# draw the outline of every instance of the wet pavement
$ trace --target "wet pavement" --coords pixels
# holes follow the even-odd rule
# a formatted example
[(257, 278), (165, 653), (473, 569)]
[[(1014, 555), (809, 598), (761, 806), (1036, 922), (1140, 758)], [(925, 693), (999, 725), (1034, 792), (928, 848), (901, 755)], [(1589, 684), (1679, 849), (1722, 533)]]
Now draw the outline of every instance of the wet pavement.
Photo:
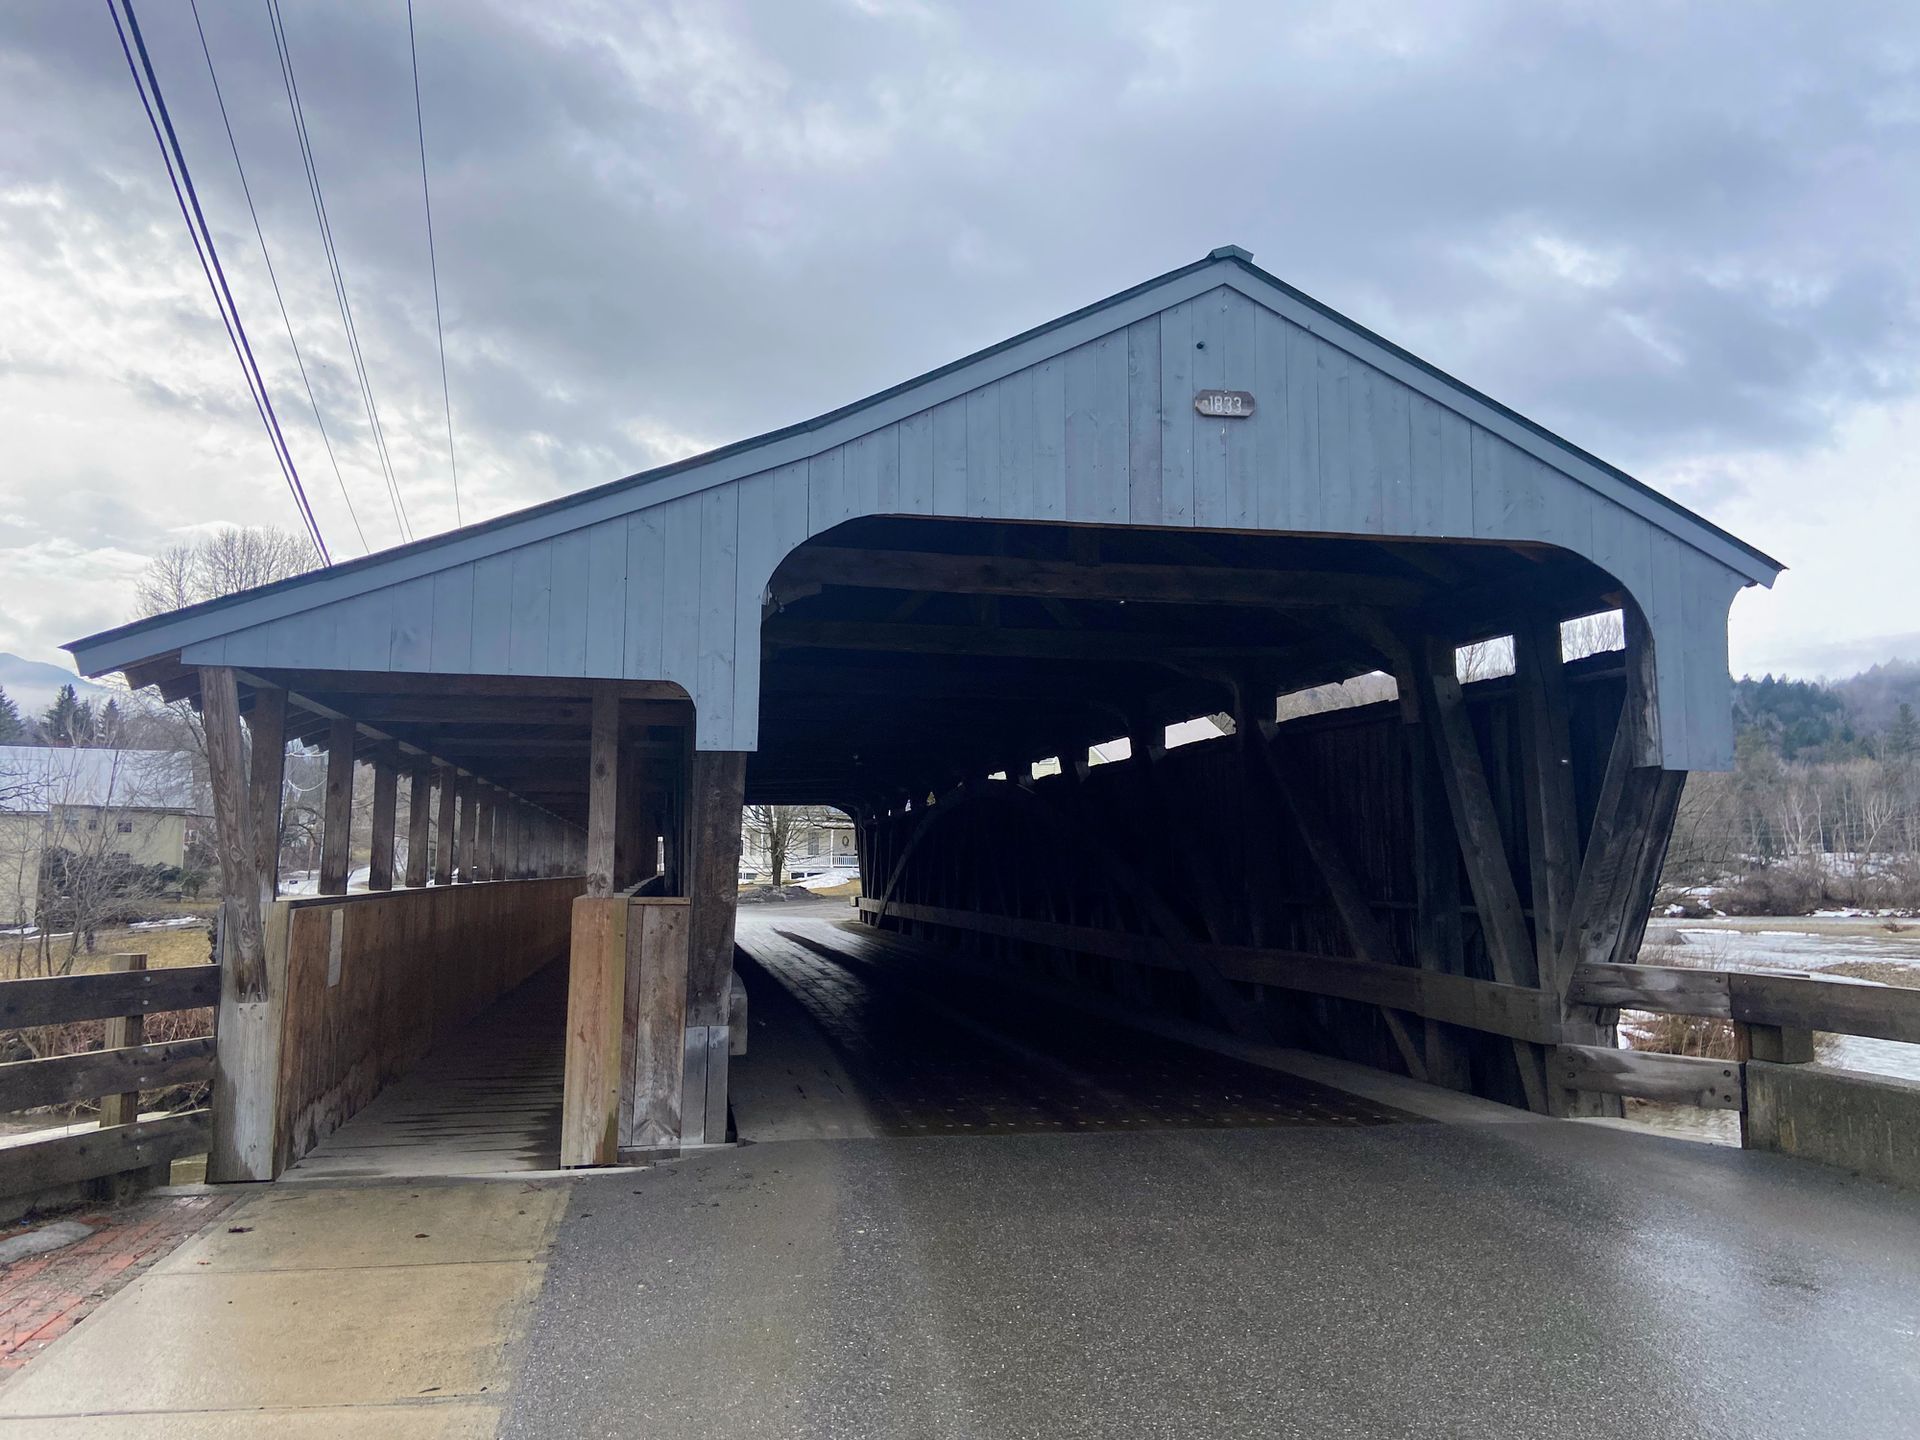
[[(821, 920), (787, 912), (743, 922), (742, 947), (762, 957), (751, 1053), (735, 1072), (741, 1133), (809, 1134), (808, 1107), (829, 1112), (841, 1138), (782, 1138), (573, 1187), (502, 1434), (512, 1437), (1568, 1436), (1911, 1436), (1920, 1406), (1920, 1198), (1790, 1160), (1571, 1122), (1405, 1123), (1399, 1105), (1326, 1098), (1136, 1036), (1140, 1071), (1119, 1064), (1130, 1044), (1006, 994), (960, 998), (950, 977), (904, 974)], [(1210, 1093), (1246, 1123), (1182, 1123), (1187, 1106)]]

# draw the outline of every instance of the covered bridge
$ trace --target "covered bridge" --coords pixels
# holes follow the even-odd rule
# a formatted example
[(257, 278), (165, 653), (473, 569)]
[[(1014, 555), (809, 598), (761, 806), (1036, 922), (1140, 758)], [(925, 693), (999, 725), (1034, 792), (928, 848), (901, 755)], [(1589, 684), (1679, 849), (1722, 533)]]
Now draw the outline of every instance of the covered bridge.
[[(564, 1157), (575, 1164), (724, 1139), (741, 803), (836, 804), (858, 820), (866, 924), (962, 943), (999, 963), (1256, 1037), (1277, 1038), (1550, 1112), (1594, 1111), (1611, 1102), (1548, 1062), (1549, 1047), (1604, 1039), (1613, 1017), (1569, 989), (1578, 964), (1634, 958), (1685, 773), (1733, 758), (1725, 623), (1733, 594), (1781, 567), (1721, 529), (1287, 286), (1231, 248), (808, 423), (411, 545), (90, 637), (71, 646), (81, 668), (193, 700), (205, 716), (222, 856), (225, 950), (214, 1170), (226, 1178), (273, 1176), (405, 1071), (435, 1036), (571, 946)], [(329, 748), (328, 824), (319, 898), (274, 898), (280, 755), (293, 736)], [(1276, 696), (1379, 670), (1395, 678), (1397, 701), (1277, 723)], [(376, 774), (369, 894), (345, 897), (353, 766)], [(1625, 649), (1565, 663), (1562, 621), (1620, 610)], [(1461, 684), (1457, 648), (1511, 636), (1512, 676)], [(1231, 734), (1167, 752), (1165, 726), (1210, 713), (1232, 716)], [(396, 792), (411, 794), (406, 873), (393, 873)], [(1131, 758), (1088, 769), (1088, 747), (1125, 736)]]

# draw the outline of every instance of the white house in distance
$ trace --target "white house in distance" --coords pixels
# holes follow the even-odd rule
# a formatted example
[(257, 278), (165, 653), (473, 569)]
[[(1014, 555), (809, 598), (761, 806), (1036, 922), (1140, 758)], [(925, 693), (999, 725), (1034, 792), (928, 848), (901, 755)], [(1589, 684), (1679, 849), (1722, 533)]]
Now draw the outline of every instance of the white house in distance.
[(209, 808), (194, 775), (190, 756), (177, 752), (96, 748), (0, 746), (0, 924), (30, 924), (38, 908), (43, 856), (50, 850), (63, 849), (83, 858), (124, 861), (134, 865), (185, 867), (192, 847), (212, 834)]

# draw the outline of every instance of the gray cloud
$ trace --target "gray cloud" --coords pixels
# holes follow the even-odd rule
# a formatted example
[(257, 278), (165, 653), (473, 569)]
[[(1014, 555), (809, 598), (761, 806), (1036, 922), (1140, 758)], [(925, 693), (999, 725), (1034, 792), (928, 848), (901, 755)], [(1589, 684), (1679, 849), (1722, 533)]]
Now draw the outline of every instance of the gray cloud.
[[(473, 518), (817, 413), (1233, 241), (1271, 270), (1613, 460), (1687, 487), (1683, 498), (1767, 514), (1748, 456), (1784, 457), (1834, 444), (1849, 412), (1913, 397), (1920, 28), (1909, 5), (1623, 8), (1527, 4), (1404, 5), (769, 3), (417, 6), (455, 414)], [(0, 16), (0, 265), (32, 280), (53, 325), (97, 333), (50, 355), (0, 345), (0, 386), (25, 366), (204, 428), (162, 464), (219, 470), (221, 506), (267, 458), (211, 316), (103, 9), (29, 5)], [(308, 118), (389, 439), (421, 530), (450, 523), (404, 24), (396, 6), (290, 3), (285, 5)], [(327, 424), (370, 539), (392, 538), (260, 7), (203, 5), (210, 41)], [(188, 13), (148, 3), (141, 17), (296, 450), (331, 529), (346, 529), (256, 252)], [(178, 489), (140, 497), (148, 530), (216, 517), (180, 513)]]

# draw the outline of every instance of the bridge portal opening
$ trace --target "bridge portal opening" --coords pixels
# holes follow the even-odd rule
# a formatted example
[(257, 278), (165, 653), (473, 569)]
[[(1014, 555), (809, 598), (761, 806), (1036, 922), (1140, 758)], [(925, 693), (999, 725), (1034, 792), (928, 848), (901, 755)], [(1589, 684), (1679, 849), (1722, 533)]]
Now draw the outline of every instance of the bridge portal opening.
[[(739, 937), (750, 965), (775, 974), (848, 1053), (872, 1059), (892, 1042), (858, 1034), (856, 1020), (906, 1013), (880, 996), (918, 979), (961, 1027), (1076, 998), (1174, 1030), (1201, 1026), (1242, 1043), (1304, 1048), (1542, 1110), (1609, 1110), (1616, 1101), (1554, 1083), (1544, 1046), (1567, 1025), (1605, 1044), (1611, 1017), (1564, 1002), (1564, 974), (1577, 958), (1631, 954), (1671, 821), (1680, 777), (1634, 764), (1653, 657), (1639, 615), (1615, 578), (1576, 554), (1548, 547), (876, 516), (845, 524), (799, 547), (775, 570), (765, 598), (759, 748), (746, 762), (749, 803), (835, 805), (857, 818), (861, 861), (860, 934), (745, 913)], [(1582, 862), (1597, 840), (1608, 872), (1585, 877)], [(838, 1009), (819, 987), (873, 995)], [(1564, 625), (1616, 611), (1608, 627)], [(982, 995), (999, 1016), (967, 1015)]]

